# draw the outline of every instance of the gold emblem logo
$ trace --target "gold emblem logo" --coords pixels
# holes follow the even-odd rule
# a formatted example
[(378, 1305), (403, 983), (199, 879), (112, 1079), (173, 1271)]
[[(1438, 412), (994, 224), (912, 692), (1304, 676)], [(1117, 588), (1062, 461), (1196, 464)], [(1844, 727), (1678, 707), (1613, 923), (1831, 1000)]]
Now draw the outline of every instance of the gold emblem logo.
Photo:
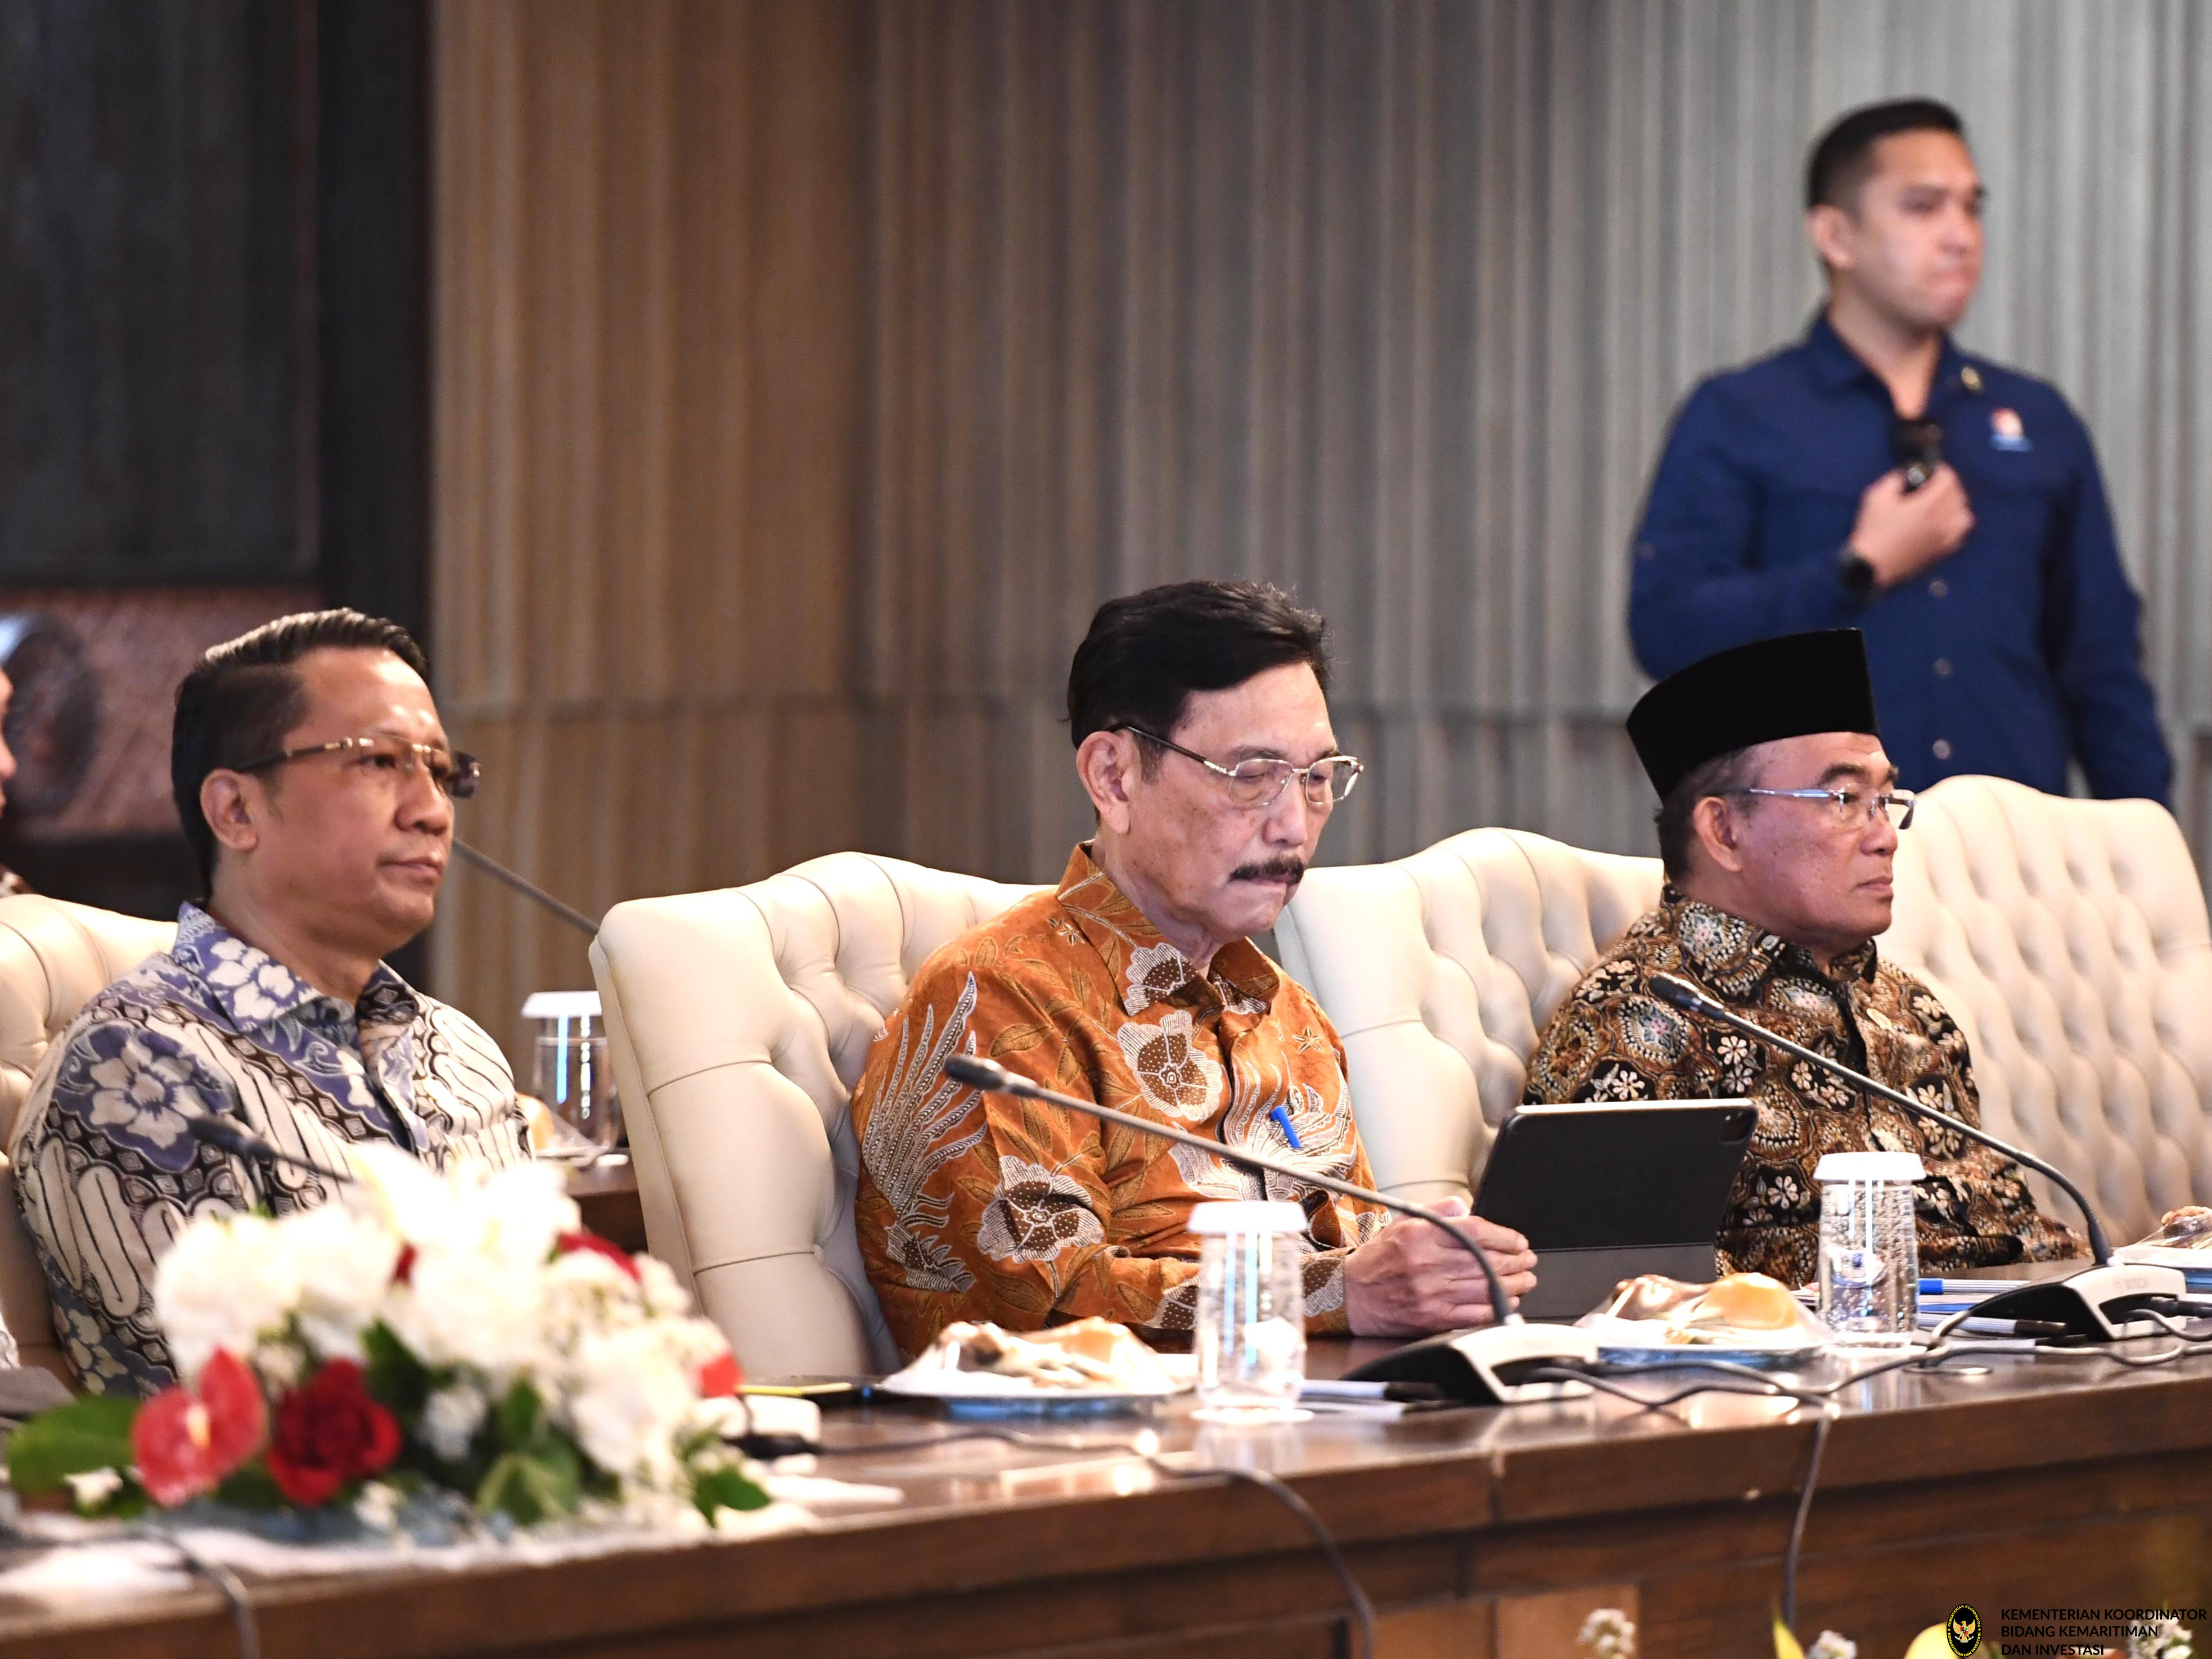
[(1978, 1616), (1971, 1606), (1960, 1605), (1953, 1610), (1945, 1626), (1946, 1640), (1952, 1654), (1958, 1659), (1966, 1659), (1978, 1650), (1982, 1632)]

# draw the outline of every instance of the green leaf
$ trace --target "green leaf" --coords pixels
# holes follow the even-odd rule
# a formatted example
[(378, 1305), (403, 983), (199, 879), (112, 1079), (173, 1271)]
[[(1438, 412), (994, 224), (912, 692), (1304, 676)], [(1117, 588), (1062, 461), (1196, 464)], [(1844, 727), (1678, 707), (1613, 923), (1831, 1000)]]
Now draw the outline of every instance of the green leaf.
[(693, 1495), (695, 1504), (711, 1523), (718, 1508), (744, 1511), (765, 1508), (770, 1501), (769, 1494), (734, 1465), (700, 1472), (694, 1480)]
[(258, 1457), (228, 1475), (216, 1490), (216, 1500), (245, 1510), (257, 1511), (271, 1511), (285, 1508), (288, 1502), (261, 1458)]
[(525, 1378), (515, 1380), (497, 1408), (497, 1425), (500, 1444), (508, 1450), (520, 1450), (529, 1447), (538, 1436), (543, 1409), (542, 1397), (533, 1385)]
[(430, 1378), (426, 1368), (386, 1325), (380, 1322), (372, 1323), (363, 1334), (363, 1346), (368, 1357), (365, 1382), (368, 1392), (404, 1419), (411, 1420), (422, 1409), (430, 1390)]
[(574, 1514), (580, 1497), (581, 1459), (565, 1442), (548, 1437), (538, 1441), (529, 1451), (509, 1451), (496, 1459), (477, 1491), (474, 1504), (480, 1514), (506, 1513), (518, 1524), (526, 1526)]
[(95, 1512), (99, 1517), (118, 1520), (134, 1520), (144, 1515), (151, 1506), (151, 1499), (137, 1480), (126, 1478), (123, 1487)]
[(19, 1492), (35, 1493), (59, 1489), (67, 1475), (90, 1473), (106, 1468), (127, 1472), (136, 1462), (130, 1431), (141, 1402), (134, 1399), (100, 1395), (90, 1395), (30, 1419), (15, 1431), (6, 1449), (9, 1481)]

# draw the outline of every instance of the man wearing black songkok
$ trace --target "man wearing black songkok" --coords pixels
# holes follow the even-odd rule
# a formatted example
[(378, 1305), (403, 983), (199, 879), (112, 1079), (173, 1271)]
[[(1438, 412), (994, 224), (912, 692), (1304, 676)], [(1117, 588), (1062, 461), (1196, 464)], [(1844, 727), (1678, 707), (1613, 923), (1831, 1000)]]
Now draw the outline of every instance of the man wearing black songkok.
[(1874, 940), (1891, 921), (1893, 854), (1913, 808), (1881, 742), (1863, 637), (1849, 629), (1771, 639), (1709, 656), (1653, 686), (1629, 715), (1628, 730), (1662, 802), (1656, 822), (1667, 882), (1658, 909), (1639, 920), (1577, 986), (1551, 1021), (1528, 1073), (1528, 1103), (1750, 1097), (1759, 1109), (1752, 1147), (1739, 1175), (1719, 1243), (1728, 1265), (1803, 1285), (1815, 1278), (1820, 1198), (1813, 1170), (1827, 1152), (1892, 1150), (1917, 1152), (1927, 1172), (1917, 1192), (1920, 1262), (1934, 1272), (2085, 1254), (2077, 1235), (2039, 1213), (2014, 1164), (1738, 1033), (1686, 1017), (1648, 994), (1654, 975), (1678, 974), (1754, 1020), (1974, 1126), (1981, 1121), (1966, 1039), (1932, 992), (1907, 971), (1880, 960)]

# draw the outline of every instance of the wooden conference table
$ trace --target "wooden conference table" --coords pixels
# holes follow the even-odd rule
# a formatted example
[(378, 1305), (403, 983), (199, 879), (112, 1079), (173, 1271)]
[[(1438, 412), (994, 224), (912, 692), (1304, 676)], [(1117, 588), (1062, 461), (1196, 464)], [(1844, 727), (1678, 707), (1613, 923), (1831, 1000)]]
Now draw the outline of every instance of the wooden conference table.
[[(1026, 1425), (1066, 1445), (1045, 1450), (975, 1440), (889, 1449), (952, 1431), (931, 1417), (868, 1410), (830, 1414), (830, 1443), (876, 1449), (826, 1460), (825, 1473), (902, 1488), (904, 1504), (829, 1518), (813, 1533), (638, 1551), (563, 1564), (256, 1581), (263, 1651), (273, 1659), (409, 1659), (446, 1655), (839, 1656), (841, 1659), (951, 1659), (1012, 1654), (1211, 1659), (1248, 1653), (1310, 1659), (1346, 1651), (1340, 1589), (1297, 1521), (1263, 1491), (1217, 1476), (1170, 1477), (1111, 1449), (1149, 1427), (1170, 1456), (1271, 1471), (1293, 1485), (1332, 1528), (1380, 1613), (1379, 1651), (1395, 1659), (1570, 1659), (1580, 1620), (1593, 1607), (1620, 1606), (1638, 1621), (1645, 1659), (1764, 1654), (1785, 1541), (1815, 1433), (1809, 1412), (1784, 1420), (1769, 1401), (1706, 1395), (1662, 1415), (1607, 1400), (1420, 1413), (1389, 1423), (1336, 1418), (1256, 1432), (1206, 1429), (1182, 1414)], [(2203, 1607), (2212, 1601), (2212, 1353), (2160, 1369), (2128, 1370), (2102, 1357), (1999, 1357), (1982, 1376), (1891, 1374), (1852, 1385), (1840, 1395), (1805, 1542), (1799, 1629), (1837, 1628), (1881, 1659), (1965, 1601), (1994, 1624), (2003, 1607)], [(0, 1599), (0, 1655), (62, 1659), (199, 1659), (237, 1651), (228, 1611), (210, 1589), (57, 1613)], [(1333, 1373), (1377, 1345), (1318, 1341), (1311, 1369)]]
[(625, 1153), (613, 1159), (603, 1159), (591, 1167), (570, 1171), (567, 1183), (568, 1194), (578, 1204), (580, 1218), (586, 1228), (629, 1251), (642, 1252), (647, 1249), (641, 1206), (634, 1170)]

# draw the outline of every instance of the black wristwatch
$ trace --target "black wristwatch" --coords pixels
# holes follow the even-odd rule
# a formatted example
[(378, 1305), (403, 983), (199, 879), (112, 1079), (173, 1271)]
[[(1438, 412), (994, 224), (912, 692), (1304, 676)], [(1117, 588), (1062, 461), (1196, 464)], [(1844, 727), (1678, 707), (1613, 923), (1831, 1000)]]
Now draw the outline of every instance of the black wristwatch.
[(1855, 598), (1862, 600), (1871, 599), (1879, 586), (1875, 566), (1854, 548), (1847, 544), (1839, 556), (1838, 567), (1838, 580), (1844, 590)]

